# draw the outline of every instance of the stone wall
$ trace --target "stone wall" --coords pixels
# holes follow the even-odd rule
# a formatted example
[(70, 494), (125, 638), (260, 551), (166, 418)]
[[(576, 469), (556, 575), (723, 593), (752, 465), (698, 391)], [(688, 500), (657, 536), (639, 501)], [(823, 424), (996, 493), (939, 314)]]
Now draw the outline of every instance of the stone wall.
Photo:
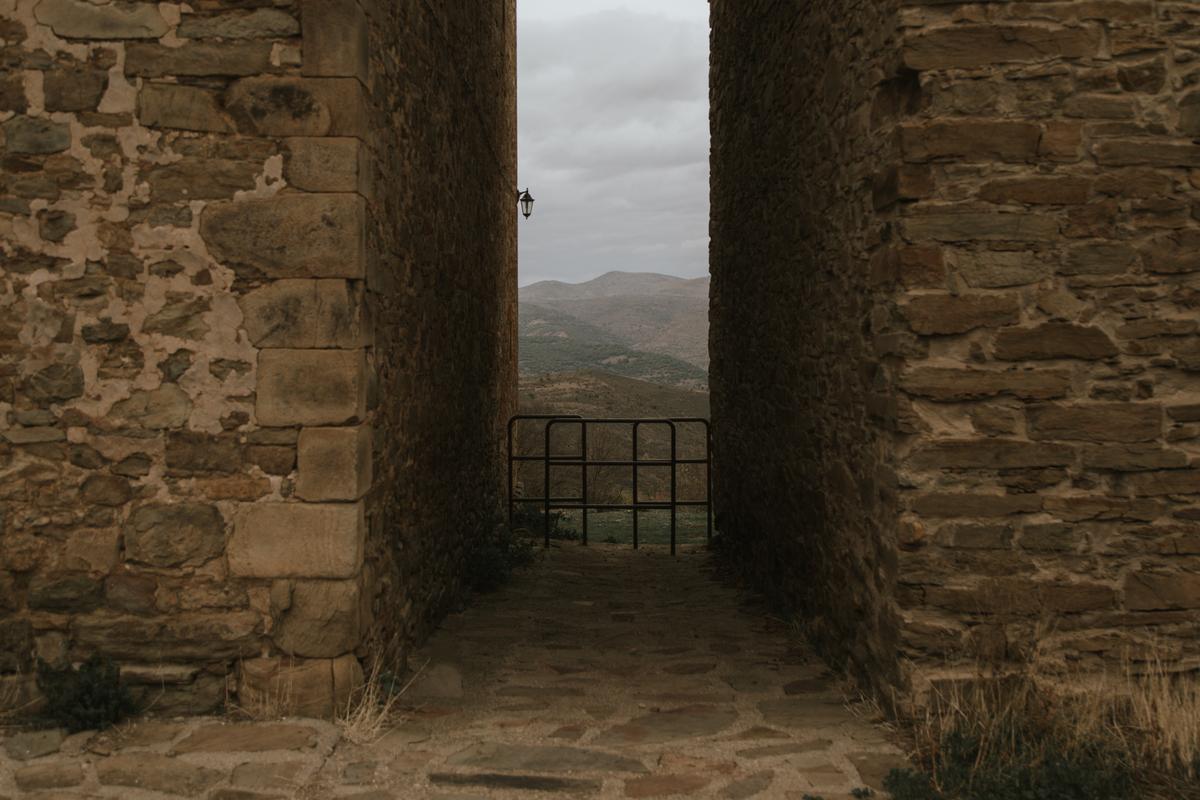
[(514, 362), (503, 328), (512, 322), (515, 278), (513, 10), (509, 1), (483, 16), (465, 3), (225, 2), (93, 5), (79, 0), (10, 0), (1, 4), (0, 154), (0, 671), (5, 690), (26, 685), (36, 656), (57, 664), (98, 652), (115, 657), (159, 711), (211, 709), (236, 690), (242, 704), (296, 693), (304, 711), (324, 713), (360, 676), (357, 660), (371, 634), (404, 644), (421, 635), (455, 592), (463, 548), (489, 526), (499, 484), (499, 418), (511, 404)]
[(883, 679), (895, 673), (894, 539), (897, 497), (890, 469), (891, 442), (880, 419), (889, 413), (888, 379), (875, 355), (874, 310), (884, 303), (868, 269), (872, 253), (887, 232), (872, 211), (868, 186), (888, 158), (888, 136), (912, 86), (900, 79), (876, 96), (894, 54), (892, 8), (878, 1), (793, 3), (716, 1), (712, 3), (711, 118), (712, 122), (710, 376), (714, 428), (715, 494), (721, 536), (751, 579), (802, 619), (833, 660), (850, 662)]
[(1200, 160), (1196, 58), (1200, 10), (1188, 2), (904, 2), (762, 4), (752, 22), (737, 17), (730, 4), (713, 2), (713, 385), (719, 500), (734, 550), (778, 595), (795, 600), (825, 642), (878, 684), (894, 676), (878, 662), (901, 660), (900, 684), (970, 671), (975, 660), (1017, 661), (1036, 655), (1063, 667), (1088, 668), (1153, 651), (1194, 665), (1200, 656), (1200, 417), (1199, 306)]

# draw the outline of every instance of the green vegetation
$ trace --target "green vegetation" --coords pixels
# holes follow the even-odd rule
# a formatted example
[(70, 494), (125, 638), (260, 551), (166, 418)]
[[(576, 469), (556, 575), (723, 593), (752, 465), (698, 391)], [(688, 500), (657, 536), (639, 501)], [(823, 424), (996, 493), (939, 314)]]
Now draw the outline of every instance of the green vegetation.
[[(632, 511), (615, 510), (611, 511), (591, 511), (588, 515), (588, 541), (618, 544), (632, 544)], [(639, 511), (639, 545), (670, 545), (670, 516), (667, 510)], [(677, 510), (677, 544), (702, 544), (706, 542), (706, 516), (703, 509), (688, 507)], [(565, 515), (570, 522), (572, 529), (582, 530), (581, 512), (573, 511)]]
[(94, 654), (77, 669), (69, 665), (57, 670), (39, 659), (37, 682), (46, 699), (45, 716), (70, 732), (107, 728), (134, 712), (134, 704), (129, 692), (120, 679), (119, 669), (110, 659)]
[(707, 374), (704, 369), (666, 354), (639, 351), (600, 329), (567, 314), (543, 307), (522, 305), (518, 346), (520, 372), (524, 375), (537, 375), (595, 369), (607, 371), (619, 375), (666, 385), (676, 385), (698, 388), (707, 386)]

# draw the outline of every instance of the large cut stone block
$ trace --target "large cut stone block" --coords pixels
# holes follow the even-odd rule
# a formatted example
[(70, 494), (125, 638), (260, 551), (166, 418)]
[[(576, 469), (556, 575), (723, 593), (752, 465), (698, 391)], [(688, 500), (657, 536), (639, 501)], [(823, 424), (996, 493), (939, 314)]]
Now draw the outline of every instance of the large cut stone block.
[(1147, 442), (1161, 438), (1163, 434), (1163, 413), (1160, 405), (1149, 403), (1091, 403), (1066, 405), (1050, 404), (1027, 409), (1028, 432), (1032, 440), (1065, 440), (1103, 442)]
[(349, 655), (334, 659), (303, 659), (260, 658), (241, 662), (238, 687), (238, 700), (240, 706), (267, 716), (290, 715), (330, 718), (336, 710), (344, 708), (363, 682), (363, 672), (356, 658)]
[(203, 132), (229, 133), (234, 131), (234, 126), (221, 109), (217, 95), (207, 89), (177, 84), (145, 83), (138, 95), (138, 110), (140, 123), (147, 127), (158, 127)]
[(1125, 603), (1128, 610), (1143, 611), (1173, 609), (1200, 609), (1200, 574), (1182, 572), (1176, 573), (1162, 573), (1136, 572), (1128, 575), (1124, 583)]
[(284, 175), (289, 184), (305, 191), (318, 192), (356, 192), (370, 198), (370, 172), (367, 153), (360, 140), (352, 137), (293, 137), (287, 140), (287, 158), (285, 162)]
[(366, 83), (368, 67), (368, 27), (366, 15), (356, 0), (305, 0), (302, 15), (302, 74), (306, 76), (355, 77)]
[(343, 280), (319, 280), (287, 279), (270, 283), (243, 296), (239, 302), (243, 313), (244, 325), (252, 343), (258, 348), (358, 348), (367, 344), (367, 327), (365, 323), (365, 299), (362, 292)]
[(366, 368), (364, 352), (360, 350), (264, 350), (259, 353), (256, 399), (256, 417), (259, 424), (268, 427), (302, 425), (340, 425), (366, 416)]
[(202, 77), (209, 76), (243, 76), (254, 75), (270, 70), (271, 43), (267, 42), (195, 42), (179, 47), (171, 47), (154, 43), (133, 43), (126, 47), (125, 75), (153, 78), (168, 76)]
[(964, 159), (970, 161), (994, 161), (1017, 162), (1031, 161), (1036, 157), (1042, 132), (1038, 125), (1025, 122), (968, 120), (964, 121), (938, 122), (920, 125), (906, 125), (901, 128), (901, 139), (904, 156), (908, 161), (927, 161), (937, 159)]
[(296, 488), (297, 496), (309, 501), (353, 500), (360, 498), (370, 488), (372, 477), (372, 456), (370, 427), (365, 426), (350, 428), (306, 428), (300, 433), (298, 451), (299, 465)]
[(907, 39), (903, 56), (906, 66), (916, 70), (980, 67), (998, 63), (1046, 61), (1056, 58), (1078, 58), (1096, 55), (1102, 43), (1099, 28), (1032, 25), (989, 25), (954, 25), (935, 28)]
[(222, 553), (225, 542), (225, 525), (223, 517), (215, 506), (191, 503), (144, 505), (131, 515), (124, 531), (126, 557), (131, 561), (158, 567), (198, 566)]
[(264, 136), (365, 136), (368, 127), (366, 99), (363, 86), (358, 80), (350, 78), (255, 77), (237, 81), (226, 93), (226, 106), (244, 132)]
[(118, 2), (104, 5), (99, 5), (81, 0), (42, 0), (35, 7), (35, 17), (39, 23), (49, 25), (57, 36), (70, 39), (157, 39), (166, 33), (169, 26), (155, 4)]
[(287, 655), (320, 658), (331, 658), (351, 652), (358, 644), (363, 626), (362, 594), (359, 580), (338, 581), (298, 581), (293, 588), (290, 605), (273, 630), (272, 637), (276, 645)]
[(209, 204), (201, 215), (201, 233), (213, 255), (225, 264), (247, 266), (275, 278), (322, 277), (360, 278), (364, 273), (367, 212), (363, 198), (352, 194), (296, 194), (264, 199)]
[(236, 576), (267, 578), (320, 578), (347, 579), (356, 577), (362, 568), (365, 524), (362, 504), (257, 503), (246, 507), (237, 518), (227, 552), (230, 572)]

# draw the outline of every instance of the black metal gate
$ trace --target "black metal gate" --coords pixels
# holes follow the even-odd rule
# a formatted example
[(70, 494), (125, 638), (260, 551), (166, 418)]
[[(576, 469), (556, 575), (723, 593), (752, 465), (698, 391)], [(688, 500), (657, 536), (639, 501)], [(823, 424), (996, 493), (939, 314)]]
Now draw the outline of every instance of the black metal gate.
[[(509, 420), (507, 433), (508, 451), (508, 513), (511, 526), (517, 503), (541, 505), (544, 513), (544, 535), (546, 548), (550, 546), (551, 512), (555, 510), (580, 510), (582, 515), (581, 541), (584, 546), (588, 544), (588, 511), (593, 510), (632, 510), (633, 548), (639, 548), (638, 513), (644, 509), (670, 510), (670, 553), (676, 553), (677, 511), (680, 507), (705, 507), (706, 541), (711, 542), (713, 519), (712, 503), (711, 434), (709, 420), (698, 417), (668, 418), (586, 418), (576, 415), (516, 415)], [(601, 503), (589, 501), (588, 484), (589, 469), (595, 467), (628, 467), (632, 470), (631, 503)], [(632, 426), (632, 449), (629, 459), (589, 459), (588, 431), (591, 426)], [(670, 469), (670, 496), (668, 500), (639, 500), (638, 470), (645, 467)], [(542, 462), (544, 497), (515, 496), (514, 466), (522, 462)], [(667, 426), (670, 434), (670, 458), (642, 458), (639, 447), (639, 430), (648, 425)], [(677, 479), (679, 465), (705, 465), (704, 500), (678, 500)], [(544, 446), (540, 454), (524, 454), (517, 452), (516, 427), (522, 421), (539, 421), (544, 423)], [(678, 427), (682, 425), (702, 425), (704, 430), (704, 458), (680, 458), (678, 454)], [(580, 496), (552, 497), (552, 471), (561, 468), (579, 469), (580, 479)], [(553, 454), (551, 445), (554, 429), (565, 426), (579, 426), (579, 453)]]

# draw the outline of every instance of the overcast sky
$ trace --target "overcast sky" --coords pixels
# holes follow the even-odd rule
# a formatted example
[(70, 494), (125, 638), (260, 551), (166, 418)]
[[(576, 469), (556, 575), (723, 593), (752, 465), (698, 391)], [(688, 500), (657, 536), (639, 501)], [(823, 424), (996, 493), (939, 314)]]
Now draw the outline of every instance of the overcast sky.
[(708, 0), (517, 0), (518, 38), (519, 183), (536, 198), (533, 218), (519, 221), (520, 285), (550, 278), (578, 283), (612, 270), (659, 272), (694, 278), (707, 273), (708, 211)]

